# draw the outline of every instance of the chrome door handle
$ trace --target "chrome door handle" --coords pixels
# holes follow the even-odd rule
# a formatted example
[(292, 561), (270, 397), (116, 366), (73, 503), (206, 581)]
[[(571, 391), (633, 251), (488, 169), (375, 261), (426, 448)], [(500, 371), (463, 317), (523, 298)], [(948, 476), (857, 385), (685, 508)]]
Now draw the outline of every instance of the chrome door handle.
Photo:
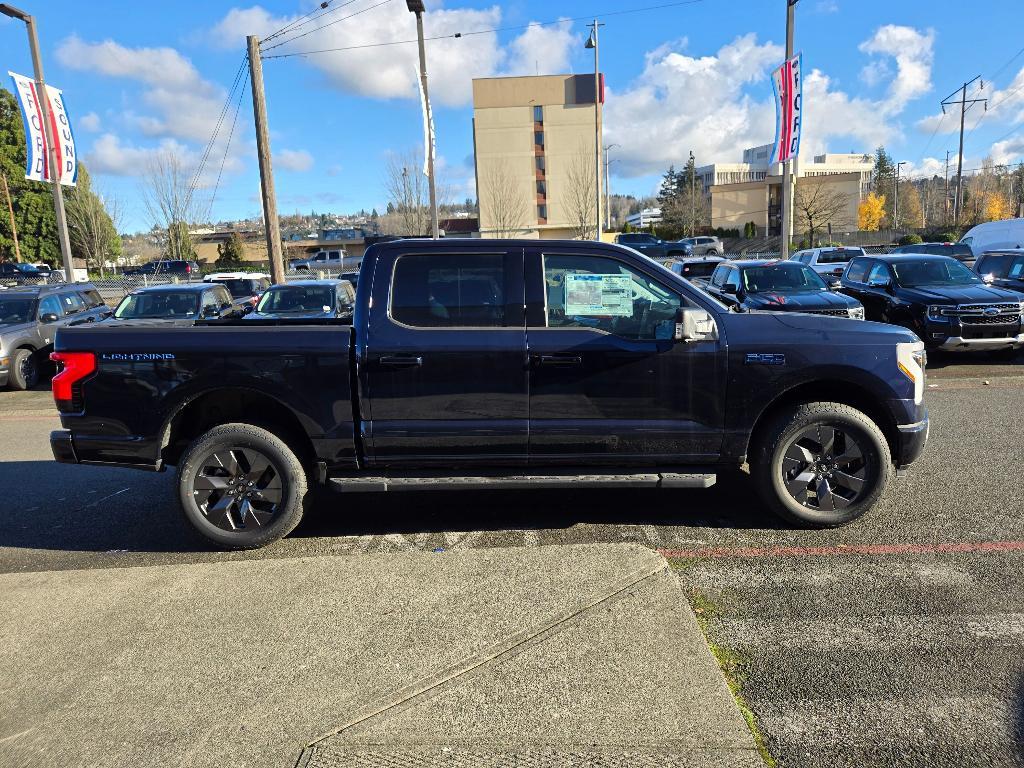
[(423, 365), (423, 360), (422, 356), (408, 355), (382, 355), (377, 359), (378, 364), (384, 367), (402, 368), (403, 367), (419, 367)]

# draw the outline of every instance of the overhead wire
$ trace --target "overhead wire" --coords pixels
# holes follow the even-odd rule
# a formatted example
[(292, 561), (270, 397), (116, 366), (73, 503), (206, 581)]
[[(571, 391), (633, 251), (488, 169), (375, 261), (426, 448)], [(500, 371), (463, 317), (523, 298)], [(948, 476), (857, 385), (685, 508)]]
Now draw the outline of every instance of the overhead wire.
[[(705, 0), (680, 0), (649, 6), (593, 13), (585, 16), (560, 18), (555, 20), (492, 28), (425, 37), (423, 41), (433, 41), (447, 39), (454, 39), (484, 34), (521, 30), (588, 20), (595, 18), (603, 18), (697, 4)], [(284, 58), (388, 46), (418, 43), (417, 37), (412, 39), (394, 40), (315, 50), (275, 54), (263, 57), (267, 59)], [(268, 50), (279, 46), (275, 45), (267, 49)]]
[(355, 17), (386, 4), (392, 0), (380, 0), (379, 2), (343, 17), (332, 21), (277, 43), (266, 48), (265, 50), (269, 51), (292, 42), (326, 28)]
[(238, 99), (235, 106), (235, 110), (227, 140), (215, 183), (209, 204), (209, 208), (212, 209), (217, 194), (235, 130), (243, 98), (247, 90), (248, 82), (243, 80), (242, 86), (239, 91)]
[(326, 0), (312, 11), (286, 25), (277, 31), (260, 41), (261, 45), (282, 35), (292, 33), (312, 22), (320, 20), (328, 15), (354, 3), (357, 0), (349, 0), (339, 5), (328, 8), (334, 0)]

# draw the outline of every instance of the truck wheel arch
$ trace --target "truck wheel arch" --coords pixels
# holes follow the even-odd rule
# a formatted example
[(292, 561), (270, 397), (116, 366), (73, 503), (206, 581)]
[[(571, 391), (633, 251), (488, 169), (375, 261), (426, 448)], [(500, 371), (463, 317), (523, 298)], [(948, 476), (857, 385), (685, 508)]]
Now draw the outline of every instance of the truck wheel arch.
[(762, 438), (762, 431), (768, 427), (779, 412), (810, 402), (832, 402), (844, 404), (859, 410), (876, 423), (884, 435), (893, 456), (897, 455), (898, 443), (898, 432), (892, 416), (871, 391), (857, 384), (842, 380), (818, 380), (797, 385), (786, 390), (771, 401), (762, 409), (755, 420), (744, 451), (744, 456), (749, 458), (752, 449)]
[(312, 441), (296, 415), (288, 406), (272, 396), (260, 391), (244, 387), (225, 387), (202, 392), (182, 402), (166, 420), (161, 431), (161, 456), (165, 464), (176, 464), (181, 454), (190, 442), (213, 427), (223, 423), (245, 423), (266, 429), (279, 437), (293, 450), (303, 464), (308, 466), (315, 456)]

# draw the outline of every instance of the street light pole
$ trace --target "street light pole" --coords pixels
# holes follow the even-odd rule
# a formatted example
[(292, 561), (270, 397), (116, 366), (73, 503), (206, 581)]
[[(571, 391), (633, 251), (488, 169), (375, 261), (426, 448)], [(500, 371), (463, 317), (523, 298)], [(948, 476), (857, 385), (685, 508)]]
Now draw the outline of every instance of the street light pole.
[(423, 0), (406, 0), (407, 8), (416, 16), (420, 76), (426, 115), (426, 121), (428, 128), (425, 150), (427, 161), (429, 197), (431, 215), (432, 239), (439, 239), (439, 229), (434, 166), (434, 143), (429, 132), (433, 126), (431, 107), (429, 96), (422, 15), (425, 10)]
[[(792, 217), (793, 195), (792, 160), (786, 160), (783, 164), (783, 187), (782, 228), (781, 260), (788, 260), (790, 242), (792, 238), (793, 216)], [(793, 57), (794, 43), (795, 5), (799, 0), (787, 0), (786, 46), (785, 60), (789, 61)]]
[(605, 186), (605, 228), (610, 231), (611, 227), (610, 185), (610, 175), (609, 170), (610, 164), (609, 155), (610, 149), (622, 146), (614, 143), (613, 143), (604, 147), (604, 164)]
[(689, 153), (689, 167), (691, 187), (691, 220), (690, 218), (691, 229), (690, 236), (693, 237), (696, 235), (695, 208), (695, 179), (696, 173), (695, 156), (692, 150)]
[(48, 181), (52, 183), (56, 222), (66, 282), (74, 282), (74, 270), (69, 237), (59, 168), (56, 161), (56, 140), (51, 127), (49, 98), (46, 89), (35, 24), (33, 16), (3, 2), (0, 6), (0, 14), (23, 21), (27, 29), (37, 91), (36, 98), (42, 112), (44, 140), (47, 146), (47, 157)]
[(601, 241), (602, 219), (602, 193), (601, 150), (602, 146), (600, 73), (599, 66), (599, 27), (604, 26), (595, 19), (592, 24), (591, 35), (584, 47), (594, 50), (594, 85), (595, 129), (595, 155), (596, 203), (596, 240)]
[(894, 189), (894, 205), (893, 228), (894, 230), (898, 229), (898, 192), (901, 166), (908, 163), (905, 161), (896, 163)]

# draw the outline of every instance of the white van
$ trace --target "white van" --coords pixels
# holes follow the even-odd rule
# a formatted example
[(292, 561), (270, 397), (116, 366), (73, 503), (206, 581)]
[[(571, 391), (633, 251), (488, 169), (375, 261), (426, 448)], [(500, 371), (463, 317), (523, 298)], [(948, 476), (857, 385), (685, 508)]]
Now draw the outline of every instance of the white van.
[(1024, 247), (1024, 218), (1017, 218), (983, 223), (968, 230), (959, 242), (968, 245), (976, 257), (989, 250), (1014, 248)]

